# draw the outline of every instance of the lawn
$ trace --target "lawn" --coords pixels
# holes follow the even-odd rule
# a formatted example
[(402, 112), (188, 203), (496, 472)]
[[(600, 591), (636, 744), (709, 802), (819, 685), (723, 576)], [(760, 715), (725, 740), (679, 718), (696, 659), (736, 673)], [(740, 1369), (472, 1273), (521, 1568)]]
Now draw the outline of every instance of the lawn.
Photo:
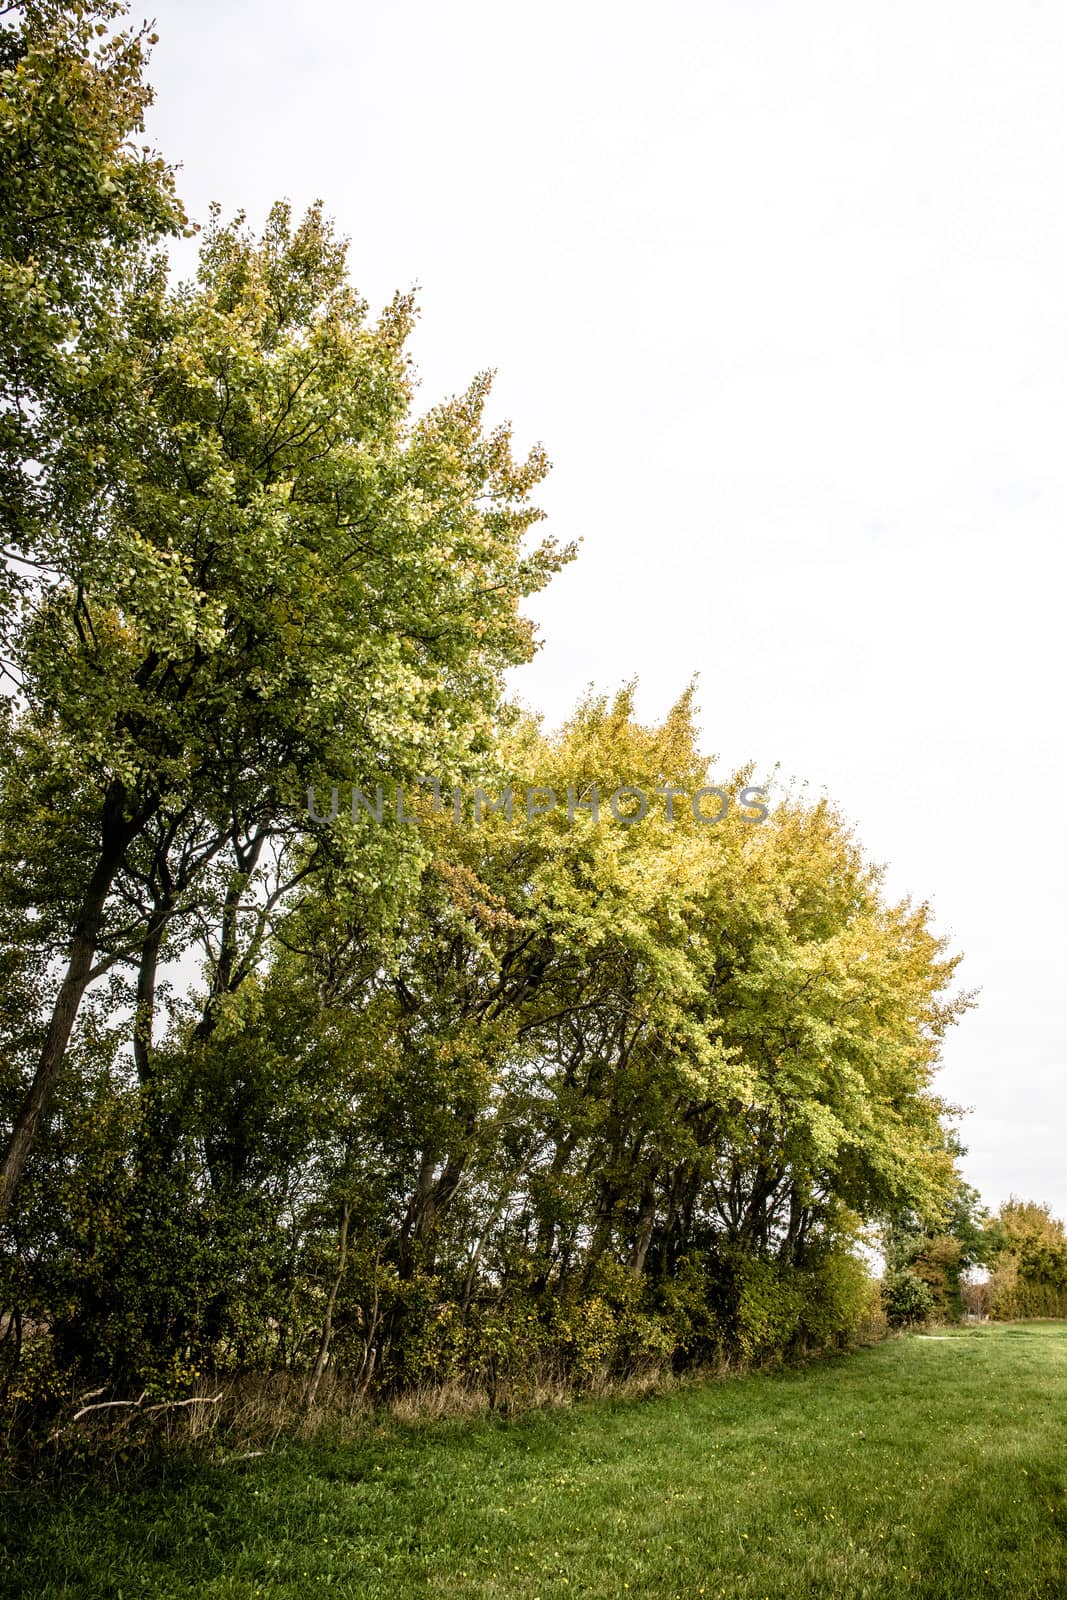
[(59, 1499), (5, 1500), (2, 1593), (28, 1597), (292, 1597), (444, 1597), (525, 1600), (727, 1597), (731, 1600), (848, 1599), (911, 1595), (943, 1600), (1067, 1595), (1067, 1323), (1031, 1323), (911, 1336), (795, 1371), (710, 1382), (655, 1399), (596, 1402), (511, 1419), (366, 1426), (356, 1440), (293, 1446), (242, 1463), (184, 1468), (166, 1479), (121, 1492), (88, 1487)]

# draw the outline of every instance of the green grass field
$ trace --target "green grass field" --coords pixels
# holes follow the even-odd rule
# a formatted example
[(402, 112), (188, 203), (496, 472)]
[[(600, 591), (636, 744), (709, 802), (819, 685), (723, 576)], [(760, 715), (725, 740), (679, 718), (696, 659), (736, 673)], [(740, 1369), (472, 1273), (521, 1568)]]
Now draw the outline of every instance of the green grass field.
[(916, 1595), (935, 1600), (1067, 1596), (1067, 1323), (1037, 1323), (957, 1330), (935, 1337), (909, 1337), (801, 1370), (707, 1383), (655, 1399), (597, 1402), (517, 1418), (367, 1427), (357, 1440), (296, 1446), (229, 1466), (186, 1468), (149, 1488), (68, 1491), (62, 1500), (6, 1498), (3, 1593), (49, 1600), (59, 1596), (350, 1597), (513, 1597), (517, 1600), (697, 1596), (785, 1600)]

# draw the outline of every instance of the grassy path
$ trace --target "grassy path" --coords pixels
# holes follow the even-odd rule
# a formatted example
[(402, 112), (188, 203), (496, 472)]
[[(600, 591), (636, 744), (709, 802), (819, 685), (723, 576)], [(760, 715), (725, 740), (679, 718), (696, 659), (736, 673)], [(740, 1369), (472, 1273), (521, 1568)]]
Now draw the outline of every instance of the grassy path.
[(513, 1420), (379, 1426), (353, 1443), (308, 1445), (237, 1465), (189, 1470), (165, 1486), (115, 1496), (96, 1489), (70, 1501), (4, 1507), (10, 1546), (0, 1592), (43, 1600), (71, 1597), (241, 1597), (454, 1597), (458, 1600), (665, 1600), (704, 1596), (718, 1600), (857, 1600), (910, 1595), (936, 1600), (1025, 1600), (1067, 1596), (1067, 1323), (1038, 1323), (911, 1337), (795, 1372), (713, 1383), (657, 1400), (597, 1403)]

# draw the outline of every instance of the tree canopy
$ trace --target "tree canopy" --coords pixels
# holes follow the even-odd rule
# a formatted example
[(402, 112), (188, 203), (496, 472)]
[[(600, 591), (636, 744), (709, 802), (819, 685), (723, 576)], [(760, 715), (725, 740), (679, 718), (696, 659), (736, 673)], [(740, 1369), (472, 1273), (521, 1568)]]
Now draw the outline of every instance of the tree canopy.
[[(933, 1087), (943, 1033), (967, 1003), (925, 904), (896, 903), (833, 805), (764, 791), (751, 767), (723, 777), (699, 746), (692, 686), (658, 725), (638, 721), (633, 688), (584, 698), (555, 733), (507, 701), (504, 678), (537, 644), (522, 606), (574, 553), (538, 532), (545, 451), (515, 454), (510, 428), (486, 423), (490, 376), (420, 413), (408, 343), (417, 309), (402, 293), (375, 316), (350, 280), (347, 249), (318, 204), (300, 218), (278, 202), (261, 229), (211, 213), (192, 282), (175, 283), (160, 241), (188, 226), (163, 159), (135, 142), (151, 94), (142, 77), (149, 34), (124, 29), (121, 4), (9, 6), (0, 40), (0, 481), (6, 545), (4, 632), (8, 690), (0, 751), (0, 1106), (7, 1136), (0, 1195), (4, 1305), (48, 1330), (53, 1368), (177, 1392), (205, 1367), (281, 1366), (307, 1374), (312, 1397), (328, 1369), (365, 1388), (467, 1375), (491, 1385), (547, 1362), (579, 1380), (641, 1364), (814, 1347), (847, 1338), (867, 1303), (859, 1241), (883, 1225), (934, 1235), (961, 1201), (950, 1112)], [(606, 798), (628, 788), (658, 802), (628, 815)], [(352, 810), (307, 801), (351, 787), (364, 798)], [(553, 793), (554, 806), (505, 804), (507, 791)], [(740, 801), (701, 812), (701, 793)], [(401, 790), (409, 811), (374, 799)]]

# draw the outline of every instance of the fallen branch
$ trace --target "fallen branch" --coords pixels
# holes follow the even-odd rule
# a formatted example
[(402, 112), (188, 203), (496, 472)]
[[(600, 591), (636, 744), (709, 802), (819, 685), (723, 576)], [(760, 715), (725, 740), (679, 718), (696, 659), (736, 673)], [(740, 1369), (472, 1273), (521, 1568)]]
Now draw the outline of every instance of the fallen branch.
[(141, 1396), (136, 1401), (123, 1400), (104, 1402), (98, 1402), (94, 1404), (84, 1406), (76, 1412), (70, 1423), (76, 1422), (89, 1413), (112, 1408), (135, 1408), (140, 1406), (146, 1397), (146, 1392), (142, 1392)]
[[(128, 1411), (139, 1411), (145, 1416), (171, 1409), (177, 1409), (198, 1404), (212, 1404), (219, 1403), (223, 1397), (221, 1391), (213, 1396), (196, 1396), (182, 1400), (157, 1403), (140, 1411), (147, 1396), (146, 1390), (135, 1400), (115, 1400), (82, 1406), (66, 1425), (54, 1431), (50, 1436), (50, 1442), (58, 1438), (68, 1429), (88, 1414), (110, 1409), (122, 1409)], [(101, 1389), (91, 1393), (101, 1393)]]
[(221, 1390), (217, 1395), (205, 1397), (192, 1397), (178, 1401), (160, 1403), (150, 1407), (143, 1413), (146, 1415), (163, 1410), (179, 1408), (196, 1404), (208, 1404), (219, 1403), (223, 1396)]

